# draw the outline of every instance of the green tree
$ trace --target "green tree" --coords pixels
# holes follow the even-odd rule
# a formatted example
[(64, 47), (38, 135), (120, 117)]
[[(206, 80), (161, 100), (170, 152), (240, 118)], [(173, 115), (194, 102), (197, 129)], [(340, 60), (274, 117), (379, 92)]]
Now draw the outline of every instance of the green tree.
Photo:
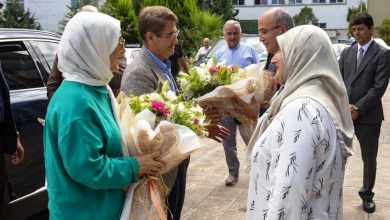
[(101, 12), (105, 13), (121, 21), (121, 26), (122, 34), (126, 41), (130, 43), (141, 43), (141, 39), (140, 35), (138, 31), (138, 24), (137, 17), (134, 10), (132, 1), (126, 0), (108, 0), (101, 6)]
[(367, 12), (367, 8), (365, 3), (364, 2), (361, 4), (359, 4), (359, 7), (355, 8), (356, 7), (348, 8), (348, 12), (346, 17), (346, 21), (349, 23), (348, 32), (348, 33), (352, 34), (352, 27), (351, 23), (356, 16), (360, 11), (363, 12)]
[(390, 44), (390, 19), (386, 18), (382, 21), (382, 24), (378, 27), (378, 31), (379, 37), (385, 41), (389, 46)]
[(197, 0), (197, 5), (198, 5), (200, 9), (209, 11), (212, 13), (222, 16), (223, 23), (234, 18), (233, 13), (233, 6), (232, 1), (220, 0)]
[(301, 25), (309, 24), (318, 23), (318, 20), (314, 14), (312, 8), (306, 6), (300, 10), (300, 13), (294, 16), (293, 17), (294, 22), (296, 26)]
[(25, 11), (19, 4), (15, 3), (10, 3), (12, 4), (7, 4), (7, 8), (3, 11), (3, 15), (0, 20), (0, 27), (3, 28), (17, 28), (36, 29), (41, 29), (39, 22), (37, 22), (33, 14), (31, 14), (29, 10)]
[(62, 34), (64, 30), (66, 25), (71, 18), (77, 13), (82, 6), (88, 5), (92, 5), (98, 8), (98, 1), (96, 0), (83, 0), (83, 2), (81, 3), (79, 8), (74, 8), (72, 7), (67, 5), (66, 7), (70, 10), (69, 11), (59, 23), (59, 29), (58, 33), (61, 35)]
[(141, 8), (148, 6), (157, 5), (161, 5), (169, 8), (178, 16), (179, 22), (178, 27), (181, 31), (179, 36), (183, 47), (184, 51), (189, 52), (195, 52), (201, 45), (203, 37), (209, 37), (210, 39), (214, 39), (220, 36), (222, 32), (222, 17), (204, 10), (200, 10), (197, 4), (196, 0), (184, 0), (180, 1), (162, 0), (143, 0), (141, 4)]

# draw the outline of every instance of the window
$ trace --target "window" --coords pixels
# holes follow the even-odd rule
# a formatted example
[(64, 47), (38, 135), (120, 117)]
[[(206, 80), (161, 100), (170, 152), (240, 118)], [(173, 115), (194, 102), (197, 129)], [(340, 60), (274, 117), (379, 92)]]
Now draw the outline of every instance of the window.
[(317, 26), (323, 29), (326, 29), (327, 25), (327, 23), (313, 23), (313, 25)]
[(289, 4), (301, 4), (302, 2), (302, 0), (289, 0)]
[(313, 3), (326, 3), (326, 0), (313, 0)]
[(24, 0), (7, 0), (6, 3), (8, 5), (14, 3), (19, 4), (24, 10)]
[(330, 0), (330, 3), (342, 3), (345, 1), (343, 0)]
[(285, 0), (272, 0), (272, 4), (285, 4)]
[(71, 0), (71, 7), (74, 8), (79, 8), (84, 5), (89, 4), (91, 4), (91, 6), (93, 2), (91, 1), (93, 0), (88, 1), (82, 0)]
[(10, 90), (16, 90), (43, 87), (44, 85), (40, 75), (29, 53), (24, 46), (22, 42), (11, 42), (13, 43), (0, 44), (0, 67), (2, 68), (4, 76), (6, 79), (9, 86)]
[(267, 0), (255, 0), (254, 3), (256, 5), (267, 5), (267, 3), (268, 5)]
[(36, 41), (30, 41), (30, 42), (34, 47), (39, 49), (46, 61), (48, 66), (50, 66), (51, 69), (55, 58), (58, 46), (58, 43), (54, 42)]

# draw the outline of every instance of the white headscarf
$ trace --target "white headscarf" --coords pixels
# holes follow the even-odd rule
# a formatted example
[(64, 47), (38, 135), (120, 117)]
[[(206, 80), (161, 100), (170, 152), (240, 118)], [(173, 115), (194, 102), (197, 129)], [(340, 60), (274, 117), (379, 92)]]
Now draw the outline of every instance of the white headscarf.
[(100, 86), (107, 85), (113, 76), (113, 75), (110, 69), (110, 60), (109, 58), (111, 54), (117, 46), (121, 35), (120, 30), (120, 21), (109, 16), (98, 12), (91, 12), (87, 11), (78, 13), (67, 23), (60, 42), (58, 50), (58, 68), (63, 74), (65, 80), (74, 81), (93, 86)]
[[(67, 81), (74, 81), (93, 86), (105, 86), (108, 91), (115, 120), (119, 128), (118, 105), (111, 89), (108, 85), (113, 76), (110, 67), (110, 56), (118, 45), (121, 34), (120, 21), (103, 13), (86, 11), (80, 12), (70, 19), (66, 26), (61, 39), (58, 50), (58, 67)], [(121, 136), (121, 141), (125, 156), (128, 156), (124, 136)]]
[(352, 155), (352, 140), (354, 132), (353, 124), (349, 108), (347, 93), (329, 37), (322, 29), (312, 25), (304, 25), (293, 28), (277, 38), (277, 40), (281, 51), (283, 63), (282, 82), (282, 87), (274, 96), (271, 100), (269, 108), (260, 119), (248, 145), (247, 160), (247, 164), (250, 160), (251, 152), (257, 140), (270, 124), (275, 116), (285, 104), (299, 97), (308, 97), (313, 99), (322, 104), (330, 114), (334, 122), (342, 150), (343, 155), (346, 157)]

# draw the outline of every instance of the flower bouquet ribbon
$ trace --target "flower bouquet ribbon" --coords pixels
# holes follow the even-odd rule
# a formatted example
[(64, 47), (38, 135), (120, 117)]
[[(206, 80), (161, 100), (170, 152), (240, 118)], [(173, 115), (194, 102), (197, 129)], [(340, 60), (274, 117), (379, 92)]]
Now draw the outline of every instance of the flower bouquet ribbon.
[(165, 205), (165, 200), (169, 191), (173, 185), (173, 181), (162, 178), (175, 176), (176, 167), (195, 150), (200, 147), (200, 142), (197, 133), (203, 129), (201, 123), (203, 115), (200, 107), (193, 106), (194, 103), (180, 101), (174, 94), (167, 90), (165, 82), (162, 92), (128, 97), (122, 94), (118, 95), (119, 105), (119, 114), (121, 131), (126, 140), (126, 149), (123, 149), (124, 154), (132, 155), (153, 152), (160, 149), (161, 154), (159, 159), (167, 165), (160, 171), (161, 177), (154, 177), (148, 176), (140, 178), (138, 183), (131, 185), (127, 193), (125, 204), (122, 213), (121, 219), (166, 219), (167, 208)]

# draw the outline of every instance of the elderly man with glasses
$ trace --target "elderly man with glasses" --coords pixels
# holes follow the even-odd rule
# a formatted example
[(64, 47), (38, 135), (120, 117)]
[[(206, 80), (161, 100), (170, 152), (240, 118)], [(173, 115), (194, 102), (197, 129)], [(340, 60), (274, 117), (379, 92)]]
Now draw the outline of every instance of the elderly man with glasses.
[(259, 37), (260, 41), (264, 44), (268, 53), (267, 62), (264, 68), (271, 71), (271, 72), (275, 72), (275, 66), (272, 64), (270, 62), (274, 54), (279, 50), (279, 46), (277, 42), (276, 37), (286, 32), (290, 29), (294, 27), (294, 23), (290, 13), (285, 10), (281, 8), (273, 8), (264, 13), (259, 17), (258, 24), (258, 29)]

